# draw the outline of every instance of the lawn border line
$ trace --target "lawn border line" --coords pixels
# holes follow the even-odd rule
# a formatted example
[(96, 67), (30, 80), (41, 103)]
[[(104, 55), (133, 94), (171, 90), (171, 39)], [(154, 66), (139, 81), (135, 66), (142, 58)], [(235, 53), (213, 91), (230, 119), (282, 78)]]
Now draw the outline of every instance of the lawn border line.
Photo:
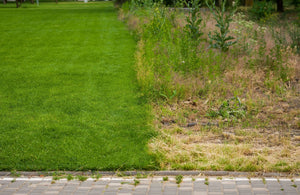
[(17, 174), (21, 176), (27, 177), (46, 176), (52, 176), (58, 173), (64, 174), (66, 175), (70, 174), (75, 176), (78, 175), (93, 176), (91, 175), (99, 174), (105, 176), (119, 176), (117, 175), (126, 176), (135, 176), (139, 174), (141, 175), (162, 176), (174, 176), (178, 175), (187, 176), (216, 176), (239, 177), (299, 177), (300, 175), (299, 173), (276, 172), (244, 172), (222, 171), (179, 171), (173, 170), (171, 171), (17, 171), (13, 173), (5, 171), (0, 171), (0, 177), (13, 177)]
[[(285, 178), (287, 177), (277, 178), (272, 177), (270, 178), (258, 178), (254, 177), (250, 178), (237, 177), (233, 178), (224, 178), (220, 179), (216, 177), (199, 177), (197, 178), (189, 176), (182, 179), (183, 182), (191, 182), (196, 181), (194, 182), (215, 181), (246, 181), (250, 181), (248, 182), (257, 181), (267, 181), (271, 182), (276, 181), (289, 181), (294, 182), (290, 180), (299, 181), (300, 181), (299, 177), (294, 178), (296, 177)], [(44, 181), (53, 181), (54, 177), (49, 176), (51, 177), (22, 177), (18, 178), (12, 177), (7, 177), (1, 178), (0, 176), (0, 182), (3, 181), (13, 182), (16, 181), (27, 181), (31, 182)], [(98, 181), (119, 182), (134, 182), (135, 178), (130, 178), (110, 177), (104, 177), (97, 179), (91, 178), (87, 178), (86, 182), (87, 181), (94, 181), (92, 182)], [(156, 178), (158, 177), (152, 177), (148, 178), (138, 179), (140, 181), (162, 182), (164, 181), (162, 177)], [(61, 182), (68, 182), (70, 181), (65, 178), (60, 179), (54, 181)], [(176, 178), (172, 175), (168, 180), (168, 181), (175, 182)], [(77, 179), (73, 180), (81, 182)]]

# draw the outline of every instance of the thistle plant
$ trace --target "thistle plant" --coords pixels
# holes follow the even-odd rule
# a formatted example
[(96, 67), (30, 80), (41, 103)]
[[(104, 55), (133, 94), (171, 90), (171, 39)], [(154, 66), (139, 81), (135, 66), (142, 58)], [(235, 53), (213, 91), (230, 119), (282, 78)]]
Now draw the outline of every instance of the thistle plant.
[(191, 3), (191, 5), (187, 3), (186, 3), (190, 9), (189, 10), (189, 14), (186, 18), (187, 23), (185, 27), (186, 30), (189, 35), (193, 41), (198, 41), (203, 34), (203, 33), (201, 30), (201, 24), (203, 19), (202, 18), (199, 11), (200, 11), (200, 5), (201, 7), (200, 0), (192, 0)]
[(207, 1), (206, 3), (212, 14), (217, 23), (215, 26), (219, 28), (219, 31), (215, 30), (213, 34), (209, 33), (208, 35), (210, 39), (210, 48), (215, 48), (219, 49), (223, 52), (224, 52), (228, 51), (229, 47), (235, 44), (238, 41), (230, 41), (236, 39), (233, 37), (228, 35), (229, 31), (230, 33), (229, 27), (231, 22), (232, 22), (235, 11), (236, 13), (237, 7), (237, 3), (234, 4), (232, 11), (231, 9), (229, 13), (226, 13), (225, 4), (226, 6), (226, 0), (224, 0), (221, 4), (220, 8), (216, 7), (214, 2), (210, 5)]

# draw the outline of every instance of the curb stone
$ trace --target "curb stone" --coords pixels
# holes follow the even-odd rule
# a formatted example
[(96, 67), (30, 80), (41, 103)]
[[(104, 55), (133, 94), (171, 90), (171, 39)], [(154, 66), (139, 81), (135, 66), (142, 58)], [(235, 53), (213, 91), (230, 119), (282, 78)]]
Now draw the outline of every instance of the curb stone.
[[(164, 176), (174, 176), (178, 175), (189, 176), (216, 176), (249, 177), (298, 177), (300, 173), (289, 173), (277, 172), (279, 173), (273, 172), (266, 173), (260, 172), (242, 172), (220, 171), (122, 171), (118, 172), (114, 171), (48, 171), (50, 172), (44, 171), (27, 171), (17, 171), (17, 173), (23, 176), (27, 177), (42, 176), (40, 175), (47, 176), (52, 176), (56, 173), (76, 175), (84, 175), (88, 176), (96, 174), (100, 174), (104, 176), (115, 176), (119, 174), (123, 176), (135, 176), (139, 174), (141, 175)], [(0, 176), (12, 176), (14, 175), (10, 172), (4, 171), (0, 172)]]

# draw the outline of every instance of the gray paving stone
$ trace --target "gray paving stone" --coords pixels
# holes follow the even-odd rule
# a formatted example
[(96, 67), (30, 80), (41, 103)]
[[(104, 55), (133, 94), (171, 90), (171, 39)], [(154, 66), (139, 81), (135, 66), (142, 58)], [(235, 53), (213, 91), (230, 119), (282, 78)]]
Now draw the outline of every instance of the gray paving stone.
[(31, 192), (29, 191), (20, 191), (16, 192), (16, 194), (29, 194)]
[(190, 190), (179, 190), (178, 193), (178, 195), (192, 195), (192, 191)]
[(150, 187), (146, 186), (138, 186), (134, 188), (134, 191), (148, 191), (148, 188)]
[(224, 184), (223, 187), (223, 189), (235, 189), (236, 187), (236, 185), (232, 184)]
[(168, 195), (177, 194), (177, 191), (165, 191), (164, 190), (163, 195)]
[(146, 195), (146, 193), (138, 192), (134, 192), (133, 195)]
[(236, 185), (249, 185), (250, 184), (249, 181), (245, 180), (246, 181), (236, 181)]
[(177, 192), (164, 192), (163, 195), (177, 195)]
[(15, 193), (13, 192), (0, 192), (0, 195), (13, 195)]
[(236, 192), (224, 192), (224, 195), (238, 195), (238, 193)]
[(160, 191), (159, 191), (150, 191), (149, 190), (148, 195), (160, 195), (164, 193)]
[(73, 195), (87, 195), (89, 193), (87, 192), (74, 192)]
[(207, 195), (207, 191), (194, 191), (194, 195)]
[[(73, 194), (91, 194), (89, 195), (103, 194), (144, 195), (157, 195), (161, 194), (166, 195), (186, 195), (191, 194), (195, 195), (202, 194), (237, 194), (241, 195), (254, 194), (252, 195), (265, 194), (275, 195), (284, 194), (299, 194), (300, 184), (298, 187), (299, 180), (294, 182), (287, 180), (280, 180), (280, 183), (276, 180), (267, 180), (265, 185), (262, 180), (251, 180), (250, 184), (248, 180), (237, 181), (233, 180), (209, 180), (209, 185), (205, 185), (203, 180), (193, 182), (189, 181), (185, 181), (178, 185), (173, 180), (164, 182), (150, 179), (144, 179), (140, 180), (140, 184), (136, 186), (129, 184), (121, 184), (122, 180), (104, 181), (86, 181), (84, 182), (60, 180), (53, 184), (49, 181), (37, 181), (39, 182), (23, 181), (10, 182), (0, 180), (0, 193), (7, 195), (15, 193), (21, 195), (30, 194), (34, 195), (41, 194)], [(284, 191), (280, 191), (283, 187)], [(293, 187), (295, 183), (297, 186)]]
[(238, 193), (244, 195), (248, 194), (252, 194), (252, 193), (251, 189), (247, 190), (238, 190)]
[(223, 191), (222, 188), (214, 187), (208, 188), (208, 191), (211, 192), (222, 192)]

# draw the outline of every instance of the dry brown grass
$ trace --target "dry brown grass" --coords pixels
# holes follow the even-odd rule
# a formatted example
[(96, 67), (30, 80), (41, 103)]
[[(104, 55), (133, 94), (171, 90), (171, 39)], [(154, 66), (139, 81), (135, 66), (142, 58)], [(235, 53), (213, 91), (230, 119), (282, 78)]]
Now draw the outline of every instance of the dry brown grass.
[[(206, 77), (207, 73), (184, 75), (177, 72), (172, 72), (172, 85), (181, 89), (181, 97), (170, 100), (166, 103), (153, 103), (153, 109), (155, 116), (154, 125), (160, 135), (149, 142), (150, 151), (157, 156), (162, 169), (189, 169), (255, 171), (275, 171), (300, 172), (300, 68), (299, 64), (300, 58), (291, 48), (281, 48), (280, 52), (282, 63), (272, 51), (275, 45), (270, 29), (265, 29), (255, 23), (248, 22), (239, 15), (231, 25), (232, 35), (239, 38), (239, 42), (221, 59), (228, 66), (222, 75), (213, 79)], [(217, 110), (223, 101), (235, 96), (239, 97), (247, 107), (246, 117), (234, 120), (222, 117), (212, 118), (206, 114), (211, 110)], [(138, 79), (141, 81), (153, 72), (144, 67), (143, 49), (138, 50), (136, 55)], [(206, 13), (202, 15), (205, 23), (203, 39), (208, 39), (207, 33), (216, 29), (215, 24), (210, 14)], [(278, 79), (278, 72), (268, 71), (269, 67), (279, 64), (289, 69), (286, 81)], [(127, 19), (128, 28), (138, 31), (141, 20), (131, 14)], [(183, 28), (186, 23), (184, 14), (180, 14), (175, 20), (178, 28)], [(261, 42), (252, 40), (255, 31), (259, 34)], [(263, 55), (259, 54), (257, 50), (265, 43), (265, 49)], [(207, 48), (209, 43), (204, 41), (199, 49)], [(255, 64), (254, 68), (248, 68), (251, 62)], [(143, 48), (143, 41), (140, 41), (138, 47)], [(266, 56), (270, 57), (271, 61), (266, 61)], [(157, 80), (158, 86), (160, 78), (152, 77)], [(249, 46), (247, 51), (244, 46)]]

